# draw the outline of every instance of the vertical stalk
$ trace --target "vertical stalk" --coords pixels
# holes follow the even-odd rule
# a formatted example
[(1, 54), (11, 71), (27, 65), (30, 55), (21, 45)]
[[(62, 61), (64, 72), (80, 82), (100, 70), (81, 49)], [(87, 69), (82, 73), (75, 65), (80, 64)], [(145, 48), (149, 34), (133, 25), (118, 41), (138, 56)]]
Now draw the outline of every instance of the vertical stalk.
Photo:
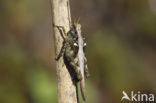
[[(76, 86), (73, 84), (72, 79), (64, 63), (63, 58), (59, 58), (61, 59), (58, 61), (56, 61), (57, 76), (58, 80), (58, 103), (77, 103), (77, 97), (76, 90)], [(51, 0), (52, 6), (53, 20), (53, 24), (59, 26), (63, 26), (65, 28), (66, 32), (69, 30), (70, 23), (71, 19), (70, 15), (69, 0)], [(63, 39), (62, 38), (60, 34), (60, 33), (57, 28), (53, 27), (54, 28), (54, 32), (55, 48), (55, 52), (56, 56), (58, 55), (62, 46)]]

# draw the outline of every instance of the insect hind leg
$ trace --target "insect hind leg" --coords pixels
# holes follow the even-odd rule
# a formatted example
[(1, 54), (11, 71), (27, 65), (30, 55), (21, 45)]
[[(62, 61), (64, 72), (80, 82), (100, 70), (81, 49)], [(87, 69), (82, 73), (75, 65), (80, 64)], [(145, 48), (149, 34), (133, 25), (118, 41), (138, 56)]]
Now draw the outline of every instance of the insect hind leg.
[(84, 70), (84, 71), (86, 78), (90, 77), (90, 74), (88, 70), (87, 61), (86, 56), (84, 60), (85, 61)]

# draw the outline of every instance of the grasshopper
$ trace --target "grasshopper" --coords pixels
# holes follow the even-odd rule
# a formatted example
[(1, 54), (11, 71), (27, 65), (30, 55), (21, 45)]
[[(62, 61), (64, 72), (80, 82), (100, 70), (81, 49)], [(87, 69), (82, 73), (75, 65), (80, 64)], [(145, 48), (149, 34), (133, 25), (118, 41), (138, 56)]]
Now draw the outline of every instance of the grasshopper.
[[(86, 56), (85, 55), (85, 51), (86, 43), (85, 39), (82, 35), (81, 30), (81, 24), (77, 23), (79, 22), (75, 22), (70, 26), (70, 30), (67, 32), (66, 32), (64, 27), (62, 26), (57, 26), (53, 25), (58, 29), (60, 33), (62, 38), (63, 38), (63, 44), (60, 52), (58, 56), (55, 58), (57, 62), (58, 61), (62, 55), (64, 59), (68, 62), (70, 66), (74, 71), (76, 73), (76, 77), (79, 82), (80, 80), (80, 86), (82, 97), (84, 101), (86, 100), (85, 89), (85, 77), (89, 77), (90, 75), (88, 71), (87, 62)], [(64, 36), (65, 34), (65, 38)]]

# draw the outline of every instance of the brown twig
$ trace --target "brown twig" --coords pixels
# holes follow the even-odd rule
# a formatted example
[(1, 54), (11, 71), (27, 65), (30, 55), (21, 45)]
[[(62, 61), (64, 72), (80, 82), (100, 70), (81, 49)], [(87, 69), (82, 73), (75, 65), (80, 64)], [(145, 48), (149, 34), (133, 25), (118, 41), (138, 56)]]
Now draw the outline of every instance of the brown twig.
[[(60, 58), (59, 61), (56, 62), (57, 75), (58, 81), (58, 103), (75, 103), (79, 102), (77, 100), (76, 86), (73, 84), (72, 79), (64, 63), (63, 58)], [(69, 30), (70, 26), (71, 18), (70, 13), (69, 0), (51, 0), (52, 6), (53, 22), (54, 25), (63, 26), (65, 28), (66, 32)], [(57, 28), (53, 27), (54, 28), (54, 32), (55, 48), (55, 54), (58, 55), (62, 46), (63, 39), (61, 37), (60, 33)]]

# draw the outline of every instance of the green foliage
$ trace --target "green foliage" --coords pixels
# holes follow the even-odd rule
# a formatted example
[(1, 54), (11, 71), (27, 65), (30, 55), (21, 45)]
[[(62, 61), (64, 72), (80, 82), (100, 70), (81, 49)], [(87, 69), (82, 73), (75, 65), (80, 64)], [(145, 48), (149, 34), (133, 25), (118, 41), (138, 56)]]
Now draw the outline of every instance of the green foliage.
[(106, 86), (109, 92), (110, 92), (115, 96), (112, 98), (115, 102), (116, 98), (120, 98), (120, 97), (122, 90), (128, 90), (126, 91), (133, 90), (139, 90), (147, 88), (151, 87), (149, 86), (151, 85), (156, 85), (152, 82), (149, 84), (151, 78), (150, 77), (149, 79), (150, 75), (154, 76), (154, 74), (147, 74), (153, 71), (151, 70), (150, 70), (148, 65), (146, 65), (144, 61), (139, 58), (139, 55), (136, 55), (132, 48), (130, 46), (127, 41), (126, 41), (122, 38), (111, 32), (99, 32), (94, 36), (92, 37), (88, 45), (87, 55), (89, 60), (88, 62), (91, 73), (92, 74), (93, 73), (92, 77), (97, 82), (95, 83), (100, 83), (100, 85)]
[(36, 60), (31, 57), (27, 54), (22, 49), (19, 45), (15, 43), (11, 43), (11, 44), (3, 46), (3, 49), (0, 49), (0, 55), (1, 61), (0, 59), (1, 67), (1, 75), (0, 96), (0, 102), (3, 103), (29, 103), (27, 102), (46, 103), (57, 102), (57, 89), (56, 80), (54, 80), (53, 76), (50, 75), (44, 66), (43, 66)]

